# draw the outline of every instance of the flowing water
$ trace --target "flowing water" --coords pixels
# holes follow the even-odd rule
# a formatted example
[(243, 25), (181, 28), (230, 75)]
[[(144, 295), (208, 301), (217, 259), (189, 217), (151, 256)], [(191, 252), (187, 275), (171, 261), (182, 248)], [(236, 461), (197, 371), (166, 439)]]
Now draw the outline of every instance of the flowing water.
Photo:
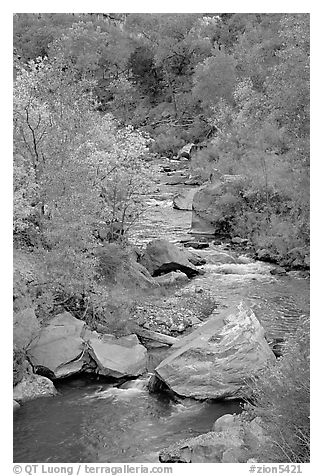
[(58, 388), (60, 395), (54, 398), (37, 399), (26, 403), (16, 412), (14, 419), (14, 462), (158, 462), (158, 453), (160, 449), (183, 438), (195, 436), (201, 433), (211, 430), (212, 424), (221, 414), (239, 412), (239, 405), (234, 402), (215, 404), (184, 400), (180, 403), (175, 403), (164, 395), (152, 395), (144, 388), (136, 387), (124, 389), (115, 388), (108, 384), (93, 382), (87, 382), (85, 386), (73, 386), (69, 383), (61, 384)]
[[(92, 380), (68, 380), (58, 385), (59, 395), (54, 398), (45, 398), (27, 402), (14, 414), (14, 462), (157, 462), (159, 450), (181, 439), (197, 435), (210, 430), (214, 421), (223, 414), (241, 411), (239, 402), (210, 403), (184, 399), (177, 403), (164, 395), (150, 394), (146, 387), (147, 378), (131, 382), (117, 389), (110, 383)], [(188, 292), (193, 292), (196, 285), (211, 294), (217, 302), (219, 312), (224, 308), (243, 301), (251, 306), (264, 327), (269, 337), (283, 337), (295, 331), (299, 319), (309, 314), (309, 280), (287, 276), (278, 277), (270, 275), (271, 265), (254, 261), (229, 249), (224, 244), (216, 245), (212, 244), (207, 249), (198, 252), (206, 258), (205, 274), (190, 281), (185, 287)], [(171, 197), (184, 186), (169, 186), (161, 184), (157, 193), (148, 199), (148, 211), (136, 225), (131, 238), (134, 243), (142, 245), (155, 238), (165, 238), (177, 244), (189, 234), (192, 212), (173, 210)], [(234, 264), (220, 265), (212, 259), (219, 252), (229, 254)]]

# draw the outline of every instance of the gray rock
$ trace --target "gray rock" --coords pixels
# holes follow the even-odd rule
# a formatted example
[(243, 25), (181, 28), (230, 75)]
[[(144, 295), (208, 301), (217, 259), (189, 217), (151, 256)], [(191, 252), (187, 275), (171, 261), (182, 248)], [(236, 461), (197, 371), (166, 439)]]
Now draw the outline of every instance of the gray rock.
[(172, 284), (188, 281), (188, 278), (186, 274), (181, 272), (182, 271), (175, 271), (177, 272), (172, 271), (172, 272), (161, 275), (154, 278), (153, 279), (160, 285), (166, 286), (169, 285), (174, 285)]
[(199, 399), (223, 399), (244, 398), (250, 396), (250, 389), (248, 382), (269, 364), (275, 362), (275, 357), (264, 337), (264, 330), (251, 310), (240, 304), (239, 306), (225, 311), (221, 314), (211, 318), (205, 323), (173, 346), (174, 351), (155, 369), (156, 374), (172, 391), (181, 396)]
[(248, 242), (248, 239), (242, 238), (238, 236), (231, 238), (231, 242), (234, 244), (244, 244)]
[(204, 289), (200, 286), (196, 286), (195, 289), (195, 293), (199, 293), (199, 294), (204, 292)]
[(177, 194), (173, 199), (173, 207), (174, 209), (191, 211), (192, 210), (192, 206), (193, 198), (197, 190), (198, 189), (194, 188), (192, 189), (184, 190)]
[(23, 380), (14, 387), (13, 392), (13, 397), (15, 401), (21, 402), (41, 397), (45, 397), (54, 396), (58, 393), (53, 384), (52, 381), (42, 376), (32, 374), (23, 378)]
[(266, 248), (262, 248), (257, 250), (256, 251), (256, 258), (260, 260), (266, 261), (270, 261), (272, 259), (272, 255), (269, 250), (265, 249)]
[(220, 432), (225, 430), (235, 424), (235, 416), (231, 414), (225, 414), (216, 420), (212, 427), (212, 431), (215, 431)]
[(82, 370), (82, 368), (85, 362), (84, 358), (85, 348), (83, 337), (85, 322), (75, 318), (69, 312), (65, 312), (54, 317), (47, 326), (42, 328), (37, 336), (32, 342), (27, 350), (27, 354), (34, 367), (38, 366), (45, 367), (54, 373), (56, 378), (66, 377)]
[(230, 183), (233, 183), (241, 180), (241, 176), (222, 176), (221, 181), (217, 180), (213, 183), (209, 183), (201, 187), (194, 195), (192, 205), (192, 222), (191, 226), (192, 232), (199, 233), (210, 234), (221, 233), (223, 230), (223, 208), (218, 205), (223, 196), (231, 187)]
[(187, 176), (180, 173), (177, 174), (179, 175), (174, 175), (167, 177), (166, 181), (165, 182), (166, 185), (176, 185), (185, 184), (185, 183), (187, 180)]
[(178, 158), (185, 158), (190, 159), (191, 155), (192, 148), (194, 147), (194, 143), (190, 143), (183, 146), (178, 153)]
[(158, 286), (158, 282), (152, 277), (147, 269), (141, 264), (137, 262), (130, 261), (127, 265), (127, 277), (125, 280), (126, 284), (129, 279), (129, 287), (134, 285), (140, 288), (149, 288)]
[(147, 351), (145, 347), (141, 344), (135, 334), (118, 338), (112, 335), (107, 334), (101, 335), (94, 331), (86, 331), (85, 337), (90, 355), (96, 361), (98, 368), (98, 374), (118, 378), (126, 376), (138, 376), (146, 372)]
[(149, 242), (139, 262), (149, 271), (152, 276), (158, 276), (165, 273), (173, 271), (180, 271), (186, 274), (189, 278), (199, 274), (199, 270), (189, 261), (185, 252), (180, 249), (166, 240), (154, 240), (154, 241)]
[(238, 260), (228, 253), (216, 251), (211, 250), (213, 252), (208, 254), (208, 263), (213, 264), (235, 264)]
[(197, 437), (181, 441), (163, 450), (160, 454), (159, 458), (161, 462), (202, 463), (242, 463), (250, 461), (250, 455), (258, 445), (266, 443), (267, 439), (261, 426), (261, 422), (258, 417), (250, 422), (236, 415), (222, 415), (215, 423), (211, 432), (197, 436)]
[(277, 266), (271, 270), (270, 273), (270, 274), (274, 275), (278, 275), (280, 276), (285, 275), (287, 274), (285, 269), (279, 266)]
[(305, 279), (309, 278), (309, 273), (305, 271), (297, 270), (294, 270), (287, 272), (287, 275), (293, 278), (300, 279)]
[(164, 450), (160, 453), (159, 460), (164, 463), (168, 462), (185, 463), (222, 463), (223, 454), (229, 451), (235, 450), (236, 454), (235, 457), (238, 461), (232, 461), (235, 462), (239, 462), (239, 456), (242, 461), (243, 457), (242, 454), (243, 440), (237, 434), (233, 432), (229, 435), (222, 433), (210, 432), (187, 440), (182, 441)]
[(26, 308), (19, 312), (15, 312), (13, 318), (13, 340), (14, 346), (19, 349), (25, 349), (30, 343), (35, 336), (39, 333), (40, 329), (40, 325), (38, 321), (33, 308)]
[(190, 248), (189, 247), (196, 249), (204, 249), (209, 247), (210, 246), (208, 242), (194, 241), (190, 241), (185, 243), (184, 244), (185, 249), (186, 247)]
[(186, 255), (189, 261), (195, 266), (201, 266), (205, 264), (206, 264), (206, 259), (202, 257), (197, 253), (186, 249), (185, 252)]

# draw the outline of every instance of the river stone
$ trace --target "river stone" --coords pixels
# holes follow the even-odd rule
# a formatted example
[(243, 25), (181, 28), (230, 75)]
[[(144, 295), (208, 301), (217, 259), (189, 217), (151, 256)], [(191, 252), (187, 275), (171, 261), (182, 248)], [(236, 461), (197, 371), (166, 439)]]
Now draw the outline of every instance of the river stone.
[(134, 334), (118, 338), (109, 334), (98, 334), (97, 332), (86, 331), (84, 338), (86, 339), (90, 356), (96, 361), (99, 374), (116, 378), (125, 377), (138, 376), (146, 372), (147, 351), (145, 347), (141, 345), (136, 335)]
[(183, 158), (190, 159), (191, 155), (192, 148), (194, 147), (194, 143), (190, 143), (183, 146), (178, 153), (178, 158)]
[(185, 249), (185, 253), (187, 257), (188, 260), (195, 266), (201, 266), (206, 264), (206, 259), (202, 257), (197, 253), (190, 250)]
[(177, 283), (188, 281), (188, 278), (186, 274), (180, 271), (172, 271), (172, 272), (161, 275), (154, 278), (157, 283), (164, 286), (171, 285)]
[(232, 462), (242, 462), (243, 454), (242, 448), (243, 446), (243, 440), (234, 431), (229, 435), (222, 433), (211, 432), (189, 439), (182, 441), (162, 451), (159, 456), (160, 462), (165, 463), (222, 463), (223, 454), (230, 450), (236, 450), (235, 457), (236, 461), (229, 461)]
[(66, 377), (80, 371), (84, 364), (84, 357), (85, 345), (82, 337), (83, 337), (85, 322), (75, 318), (69, 312), (64, 312), (54, 317), (47, 326), (42, 328), (38, 335), (33, 341), (27, 350), (27, 354), (34, 367), (42, 366), (48, 369), (58, 378)]
[(166, 185), (176, 185), (185, 184), (188, 178), (186, 174), (185, 175), (181, 172), (180, 171), (176, 172), (168, 174), (168, 175), (165, 182)]
[(15, 386), (13, 390), (13, 397), (15, 401), (21, 402), (41, 397), (45, 397), (54, 396), (58, 393), (51, 380), (45, 377), (33, 374), (24, 377), (22, 381)]
[(220, 251), (215, 250), (211, 250), (213, 251), (207, 254), (207, 262), (210, 264), (233, 264), (240, 260), (238, 259), (228, 253)]
[(237, 183), (241, 180), (241, 176), (236, 175), (228, 176), (222, 176), (221, 179), (203, 186), (194, 194), (192, 205), (192, 222), (191, 226), (192, 232), (207, 234), (223, 233), (223, 221), (225, 217), (223, 215), (223, 208), (219, 204), (224, 195), (232, 189), (232, 184)]
[(172, 347), (174, 351), (155, 370), (156, 374), (172, 391), (181, 396), (199, 399), (238, 399), (250, 396), (250, 389), (248, 382), (269, 364), (275, 362), (275, 357), (266, 340), (264, 330), (252, 311), (242, 304), (225, 311), (220, 315), (211, 316), (209, 320), (190, 334), (182, 338)]
[(140, 259), (140, 263), (149, 271), (152, 276), (158, 276), (173, 271), (180, 271), (186, 274), (190, 278), (200, 273), (199, 270), (190, 262), (185, 252), (166, 240), (161, 239), (159, 240), (154, 240), (147, 244), (147, 246), (143, 254)]
[(164, 463), (169, 462), (194, 463), (242, 463), (247, 462), (257, 446), (267, 443), (267, 439), (261, 426), (261, 421), (258, 417), (250, 421), (241, 417), (244, 415), (233, 415), (227, 414), (219, 418), (214, 424), (211, 432), (206, 433), (190, 439), (183, 440), (161, 451), (159, 456), (159, 460)]
[(208, 242), (198, 241), (187, 241), (189, 242), (185, 242), (184, 245), (185, 248), (191, 248), (189, 247), (199, 250), (207, 248), (209, 248), (210, 244)]
[(39, 333), (40, 329), (40, 325), (38, 321), (33, 308), (26, 308), (19, 312), (15, 312), (13, 318), (13, 340), (14, 346), (18, 349), (25, 349), (30, 343), (35, 336)]
[(191, 211), (192, 210), (192, 206), (193, 198), (197, 190), (196, 188), (191, 188), (193, 189), (184, 190), (177, 194), (173, 199), (173, 207), (174, 209)]

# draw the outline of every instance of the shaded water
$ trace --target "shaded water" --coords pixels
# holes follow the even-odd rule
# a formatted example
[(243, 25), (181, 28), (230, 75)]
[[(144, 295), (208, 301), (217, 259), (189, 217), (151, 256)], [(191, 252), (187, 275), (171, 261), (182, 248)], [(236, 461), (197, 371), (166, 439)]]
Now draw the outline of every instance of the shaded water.
[(162, 448), (183, 438), (194, 436), (210, 430), (214, 421), (223, 414), (228, 413), (239, 412), (240, 406), (234, 402), (215, 404), (185, 400), (181, 403), (175, 403), (163, 395), (152, 395), (144, 388), (117, 389), (108, 384), (103, 385), (96, 382), (88, 382), (86, 386), (72, 387), (69, 382), (59, 386), (60, 395), (54, 398), (45, 398), (26, 402), (14, 416), (14, 462), (154, 462), (158, 462), (158, 453)]
[[(118, 389), (106, 384), (90, 381), (72, 385), (68, 381), (59, 385), (60, 395), (54, 398), (38, 399), (24, 404), (14, 415), (14, 462), (158, 462), (158, 452), (163, 448), (181, 439), (197, 435), (210, 430), (214, 421), (223, 414), (241, 411), (237, 402), (217, 403), (197, 402), (188, 399), (176, 404), (166, 396), (148, 393), (144, 382), (131, 383), (129, 388)], [(295, 331), (299, 319), (309, 314), (309, 280), (293, 278), (289, 276), (276, 277), (269, 274), (272, 266), (245, 258), (239, 260), (238, 254), (222, 245), (212, 245), (208, 249), (198, 252), (205, 257), (208, 264), (204, 266), (205, 274), (190, 281), (183, 289), (188, 292), (195, 292), (195, 287), (199, 286), (216, 300), (218, 311), (241, 301), (245, 302), (252, 308), (263, 325), (269, 337), (280, 337)], [(180, 242), (183, 237), (188, 237), (191, 221), (191, 212), (174, 210), (172, 206), (172, 196), (184, 186), (173, 186), (159, 185), (158, 193), (148, 200), (148, 211), (136, 225), (130, 240), (142, 246), (154, 238), (165, 238), (172, 242)], [(227, 252), (238, 264), (226, 269), (212, 262), (212, 253)]]

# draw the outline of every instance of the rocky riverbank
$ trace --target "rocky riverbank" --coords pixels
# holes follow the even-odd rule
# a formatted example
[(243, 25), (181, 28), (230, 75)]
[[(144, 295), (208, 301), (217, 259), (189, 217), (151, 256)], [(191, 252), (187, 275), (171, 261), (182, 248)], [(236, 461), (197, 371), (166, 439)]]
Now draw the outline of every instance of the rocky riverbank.
[[(229, 243), (206, 234), (189, 234), (191, 212), (187, 199), (193, 199), (192, 178), (188, 176), (187, 171), (179, 173), (162, 172), (154, 197), (149, 197), (148, 212), (130, 238), (136, 246), (133, 250), (126, 283), (137, 282), (138, 288), (145, 291), (141, 299), (133, 304), (127, 330), (115, 336), (109, 329), (109, 317), (99, 323), (87, 324), (68, 311), (58, 313), (43, 322), (36, 315), (27, 289), (35, 280), (35, 271), (24, 254), (18, 253), (17, 268), (26, 288), (23, 292), (16, 292), (14, 324), (14, 410), (19, 411), (18, 404), (32, 398), (56, 395), (55, 383), (63, 378), (85, 374), (96, 375), (120, 385), (126, 380), (153, 373), (149, 387), (152, 392), (167, 390), (175, 399), (190, 398), (201, 400), (246, 399), (250, 397), (250, 382), (268, 366), (275, 364), (274, 350), (277, 356), (277, 344), (297, 327), (297, 320), (308, 313), (307, 280), (302, 271), (297, 271), (297, 276), (276, 265), (255, 260), (245, 240), (235, 236)], [(228, 426), (189, 441), (181, 442), (174, 448), (161, 451), (161, 461), (195, 462), (244, 462), (250, 453), (244, 451), (246, 445), (244, 438), (250, 437), (250, 426), (261, 426), (261, 422), (249, 423), (227, 417)], [(181, 193), (186, 209), (174, 209), (172, 199), (178, 192), (177, 185), (189, 188), (188, 197), (184, 188)], [(157, 358), (152, 359), (149, 353), (153, 348), (161, 351)], [(191, 183), (182, 186), (183, 178)], [(104, 245), (99, 254), (104, 257)], [(231, 436), (230, 430), (240, 437)]]

